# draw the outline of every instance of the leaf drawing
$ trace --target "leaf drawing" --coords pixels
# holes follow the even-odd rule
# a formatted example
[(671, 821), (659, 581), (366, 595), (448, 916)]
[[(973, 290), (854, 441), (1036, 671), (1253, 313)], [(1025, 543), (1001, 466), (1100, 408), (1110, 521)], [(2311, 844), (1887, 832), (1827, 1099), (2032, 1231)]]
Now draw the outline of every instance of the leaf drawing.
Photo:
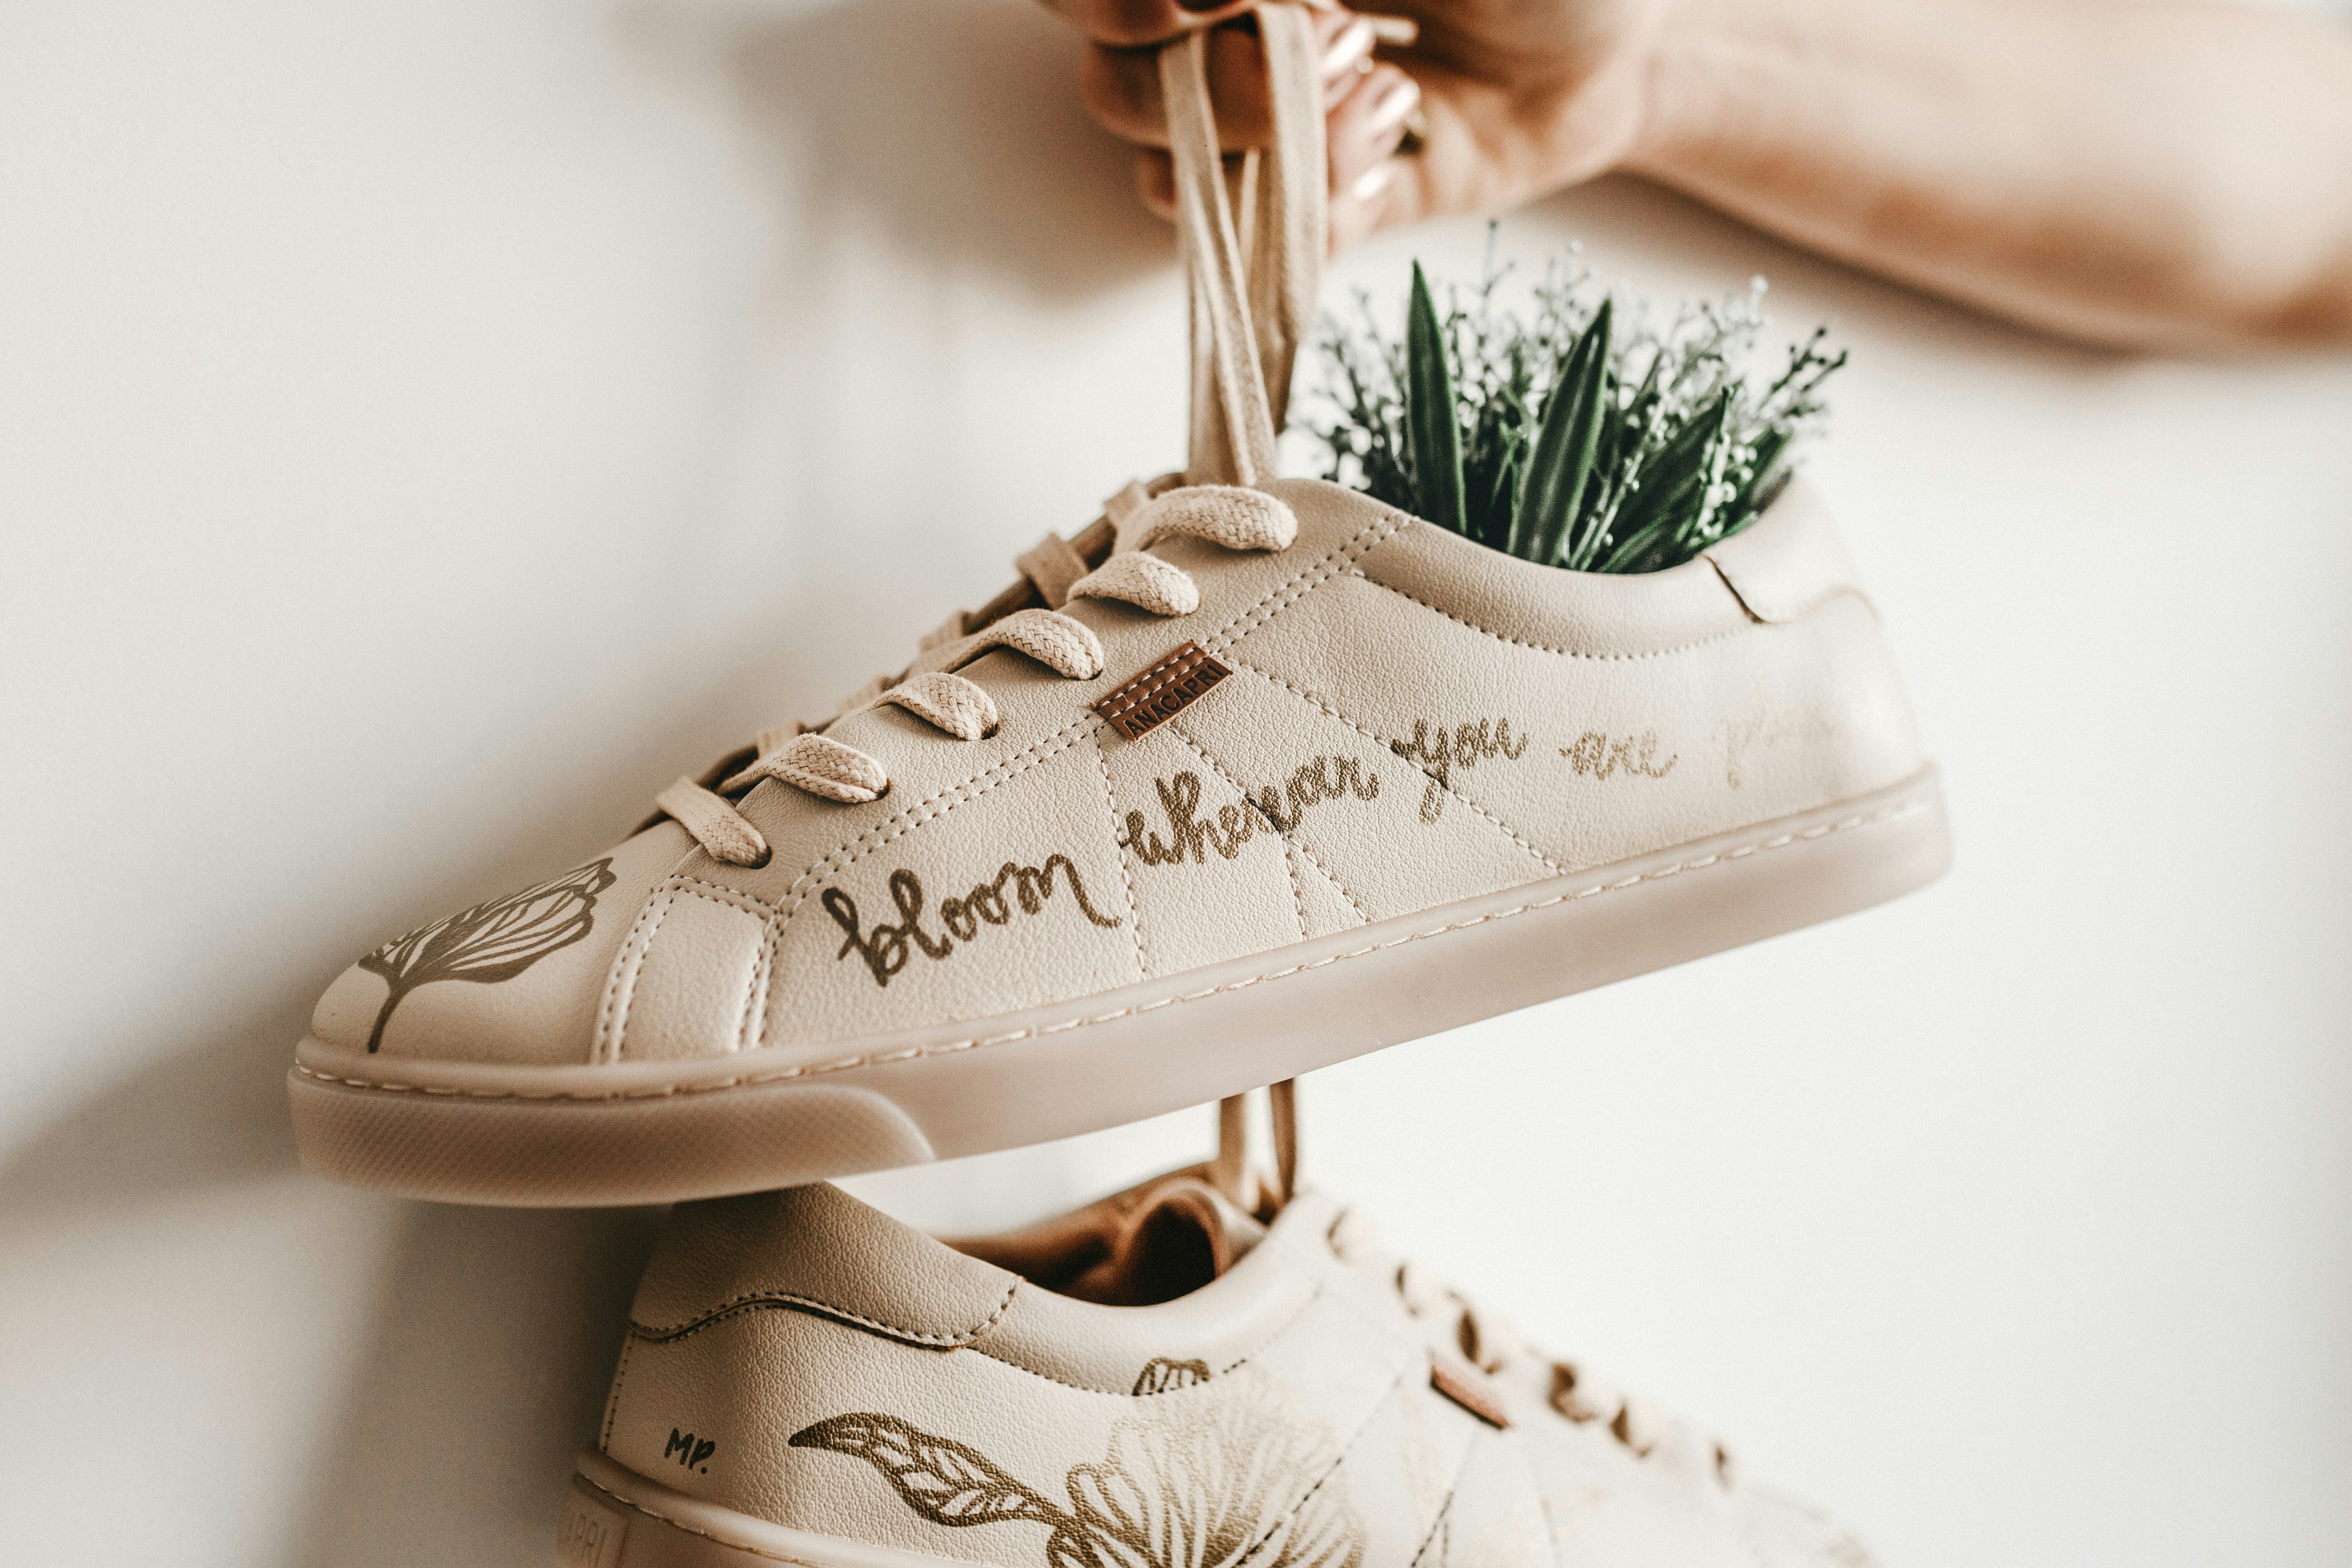
[[(874, 1465), (911, 1508), (934, 1522), (956, 1526), (1024, 1520), (1050, 1526), (1043, 1554), (1047, 1568), (1361, 1568), (1363, 1534), (1337, 1475), (1337, 1452), (1260, 1394), (1203, 1416), (1126, 1421), (1115, 1429), (1104, 1461), (1072, 1467), (1066, 1479), (1070, 1506), (1066, 1510), (1032, 1490), (965, 1445), (923, 1432), (896, 1416), (866, 1413), (834, 1416), (796, 1433), (790, 1445), (856, 1455)], [(1145, 1369), (1179, 1385), (1206, 1372), (1204, 1363), (1160, 1358)]]
[(1060, 1511), (970, 1447), (952, 1440), (927, 1434), (896, 1416), (861, 1412), (823, 1420), (792, 1436), (790, 1447), (820, 1448), (863, 1458), (881, 1472), (909, 1507), (936, 1523), (961, 1527), (1017, 1518), (1059, 1522)]
[(1199, 1360), (1180, 1360), (1165, 1357), (1153, 1357), (1143, 1368), (1132, 1391), (1135, 1395), (1157, 1394), (1192, 1386), (1209, 1380), (1211, 1373), (1206, 1363)]
[(377, 1052), (388, 1020), (400, 1001), (421, 985), (445, 980), (492, 984), (516, 977), (541, 959), (585, 937), (592, 928), (595, 899), (617, 880), (607, 857), (508, 897), (479, 904), (397, 939), (362, 958), (357, 966), (383, 977), (389, 986), (366, 1045), (368, 1052)]

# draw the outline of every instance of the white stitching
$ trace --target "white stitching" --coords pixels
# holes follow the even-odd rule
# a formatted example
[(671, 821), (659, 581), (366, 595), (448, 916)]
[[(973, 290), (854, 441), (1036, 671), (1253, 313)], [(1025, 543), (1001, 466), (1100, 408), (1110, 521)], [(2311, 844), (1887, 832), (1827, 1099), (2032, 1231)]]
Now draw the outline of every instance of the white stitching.
[(592, 1063), (618, 1058), (616, 1045), (611, 1058), (605, 1057), (606, 1046), (614, 1041), (614, 1016), (622, 987), (624, 973), (629, 975), (633, 985), (635, 966), (642, 955), (635, 950), (640, 931), (649, 920), (657, 924), (669, 901), (668, 878), (665, 878), (638, 910), (616, 954), (607, 982), (604, 1002), (600, 1007), (596, 1036), (593, 1038), (588, 1060)]
[[(1105, 722), (1089, 708), (1072, 724), (980, 774), (940, 792), (827, 854), (797, 877), (790, 889), (791, 903), (780, 906), (774, 920), (786, 924), (807, 901), (809, 889), (846, 870), (861, 858), (921, 824), (985, 793), (1074, 742), (1077, 731)], [(1331, 575), (1342, 563), (1367, 550), (1401, 526), (1400, 519), (1384, 518), (1364, 528), (1321, 560), (1302, 570), (1200, 646), (1208, 652), (1236, 640)], [(967, 795), (965, 791), (1017, 762), (1017, 765)], [(929, 809), (944, 799), (950, 804)]]
[(1372, 586), (1404, 598), (1447, 619), (1486, 637), (1511, 646), (1568, 658), (1598, 662), (1627, 662), (1681, 654), (1753, 632), (1756, 623), (1739, 625), (1717, 634), (1664, 648), (1630, 653), (1596, 653), (1532, 642), (1492, 630), (1373, 576), (1358, 567), (1352, 574)]
[(694, 1084), (585, 1094), (554, 1091), (489, 1090), (383, 1082), (320, 1072), (297, 1060), (293, 1071), (314, 1081), (379, 1092), (486, 1100), (595, 1101), (685, 1097), (1013, 1043), (1111, 1022), (1183, 1003), (1203, 1000), (1400, 946), (1649, 882), (1748, 858), (1759, 852), (1821, 838), (1832, 833), (1874, 826), (1929, 808), (1927, 800), (1915, 799), (1885, 807), (1876, 812), (1773, 837), (1733, 849), (1465, 920), (1455, 921), (1196, 992), (1172, 995), (1128, 1007), (986, 1037), (840, 1058), (828, 1062)]
[(1372, 923), (1372, 919), (1355, 897), (1340, 881), (1333, 871), (1300, 840), (1297, 844), (1301, 853), (1349, 903), (1364, 924)]
[[(1231, 772), (1194, 737), (1186, 732), (1181, 724), (1171, 722), (1169, 729), (1185, 744), (1194, 751), (1223, 781), (1241, 795), (1244, 805), (1258, 821), (1265, 822), (1287, 848), (1295, 846), (1304, 850), (1303, 841), (1277, 826)], [(1294, 898), (1298, 902), (1303, 939), (1309, 938), (1302, 893), (1286, 854), (1286, 869), (1292, 880)], [(1317, 858), (1316, 865), (1360, 913), (1363, 913), (1360, 903)]]
[(1288, 876), (1298, 921), (1300, 938), (1302, 942), (1311, 940), (1312, 934), (1298, 870), (1292, 857), (1297, 848), (1296, 842), (1284, 835), (1282, 840), (1285, 854), (1286, 870)]
[(970, 1329), (941, 1333), (929, 1333), (865, 1316), (820, 1300), (785, 1291), (770, 1290), (748, 1292), (709, 1307), (676, 1328), (658, 1329), (630, 1319), (629, 1330), (652, 1343), (671, 1343), (737, 1313), (762, 1309), (805, 1310), (860, 1326), (892, 1338), (934, 1346), (962, 1347), (985, 1335), (999, 1322), (1021, 1287), (1017, 1279), (985, 1319)]
[(1402, 525), (1402, 519), (1385, 519), (1367, 528), (1283, 587), (1269, 594), (1260, 604), (1201, 645), (1211, 653), (1235, 646), (1260, 626), (1365, 552), (1396, 532)]
[(1132, 872), (1129, 865), (1129, 852), (1121, 847), (1120, 826), (1117, 798), (1107, 755), (1102, 747), (1102, 730), (1097, 729), (1093, 733), (1097, 758), (1105, 783), (1107, 805), (1111, 818), (1113, 851), (1118, 859), (1127, 890), (1136, 942), (1139, 978), (1150, 978), (1150, 970), (1141, 929), (1139, 901)]
[(625, 1332), (625, 1339), (608, 1400), (606, 1412), (600, 1438), (600, 1447), (608, 1449), (618, 1414), (622, 1392), (633, 1350), (639, 1338), (634, 1331)]
[[(1275, 682), (1332, 718), (1353, 728), (1394, 755), (1394, 748), (1388, 741), (1318, 694), (1299, 687), (1282, 677), (1235, 658), (1235, 668)], [(1451, 796), (1507, 835), (1521, 848), (1557, 873), (1565, 868), (1526, 838), (1517, 829), (1454, 786), (1415, 764), (1412, 770), (1437, 784)]]
[(659, 900), (648, 905), (647, 913), (658, 907), (633, 957), (625, 964), (628, 981), (625, 989), (620, 983), (623, 966), (615, 966), (608, 1039), (611, 1061), (618, 1063), (624, 1058), (626, 1022), (633, 1006), (635, 989), (654, 942), (681, 888), (675, 877), (665, 880)]

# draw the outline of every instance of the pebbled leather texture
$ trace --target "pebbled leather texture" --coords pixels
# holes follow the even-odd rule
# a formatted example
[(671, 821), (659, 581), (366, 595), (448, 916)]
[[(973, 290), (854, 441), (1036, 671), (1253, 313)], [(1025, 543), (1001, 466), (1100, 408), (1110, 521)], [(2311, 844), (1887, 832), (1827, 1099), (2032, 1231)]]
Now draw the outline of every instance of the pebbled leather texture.
[[(1178, 618), (1080, 595), (1065, 607), (1101, 642), (1102, 674), (1071, 680), (1011, 649), (990, 650), (958, 672), (986, 689), (1002, 720), (992, 735), (958, 740), (893, 705), (849, 713), (826, 732), (886, 764), (892, 784), (881, 800), (845, 805), (767, 779), (737, 805), (773, 852), (758, 868), (716, 862), (665, 820), (612, 850), (586, 932), (502, 977), (488, 959), (434, 954), (395, 999), (382, 953), (340, 978), (318, 1008), (316, 1037), (356, 1049), (380, 1016), (383, 1054), (522, 1066), (709, 1058), (763, 1047), (827, 1044), (1068, 1002), (1854, 799), (1913, 775), (1923, 760), (1892, 657), (1823, 508), (1799, 481), (1751, 528), (1680, 568), (1639, 577), (1565, 573), (1500, 555), (1340, 487), (1296, 479), (1265, 487), (1297, 513), (1298, 534), (1288, 549), (1238, 552), (1184, 536), (1151, 547), (1199, 584), (1200, 608)], [(1190, 640), (1234, 671), (1150, 734), (1124, 737), (1091, 707)]]
[[(913, 1343), (887, 1325), (959, 1322), (1010, 1277), (840, 1196), (730, 1202), (719, 1226), (683, 1205), (649, 1267), (614, 1381), (598, 1447), (626, 1469), (737, 1513), (836, 1540), (988, 1563), (1239, 1562), (1276, 1568), (1406, 1568), (1410, 1563), (1570, 1564), (1589, 1568), (1868, 1568), (1863, 1548), (1820, 1515), (1744, 1484), (1712, 1438), (1679, 1422), (1633, 1436), (1604, 1416), (1574, 1417), (1553, 1402), (1559, 1373), (1534, 1352), (1480, 1345), (1473, 1366), (1452, 1315), (1406, 1307), (1396, 1260), (1363, 1245), (1336, 1203), (1312, 1192), (1297, 1199), (1229, 1270), (1177, 1300), (1143, 1308), (1097, 1306), (1014, 1279), (1000, 1316), (951, 1347)], [(783, 1271), (814, 1292), (811, 1300), (726, 1311), (738, 1268)], [(881, 1276), (861, 1270), (920, 1256), (929, 1260)]]

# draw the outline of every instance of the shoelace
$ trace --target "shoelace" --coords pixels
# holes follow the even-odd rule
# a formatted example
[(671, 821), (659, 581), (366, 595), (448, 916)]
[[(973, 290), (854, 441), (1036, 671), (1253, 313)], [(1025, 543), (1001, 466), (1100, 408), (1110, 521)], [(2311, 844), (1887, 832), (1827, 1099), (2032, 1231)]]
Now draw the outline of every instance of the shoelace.
[[(1615, 1439), (1637, 1456), (1647, 1458), (1678, 1436), (1677, 1423), (1667, 1414), (1619, 1390), (1579, 1363), (1546, 1357), (1530, 1348), (1506, 1322), (1479, 1310), (1469, 1299), (1410, 1262), (1393, 1263), (1392, 1283), (1409, 1315), (1435, 1326), (1444, 1336), (1448, 1347), (1488, 1376), (1533, 1360), (1546, 1367), (1549, 1376), (1549, 1403), (1556, 1413), (1576, 1424), (1602, 1423)], [(1341, 1260), (1355, 1264), (1389, 1262), (1370, 1227), (1351, 1210), (1340, 1215), (1328, 1240)], [(1727, 1488), (1736, 1485), (1735, 1462), (1722, 1444), (1690, 1434), (1711, 1458), (1716, 1480)]]
[(1061, 608), (1074, 598), (1116, 599), (1163, 618), (1190, 616), (1202, 602), (1198, 585), (1188, 573), (1148, 551), (1156, 542), (1181, 537), (1199, 538), (1234, 551), (1281, 551), (1297, 537), (1297, 520), (1288, 506), (1263, 490), (1227, 486), (1187, 486), (1150, 498), (1133, 484), (1106, 509), (1118, 535), (1112, 554), (1091, 572), (1078, 548), (1055, 535), (1019, 560), (1025, 593), (1045, 603), (992, 616), (958, 614), (922, 641), (920, 657), (907, 670), (871, 681), (846, 699), (825, 726), (795, 725), (760, 731), (750, 763), (723, 776), (714, 787), (682, 777), (655, 801), (715, 859), (751, 868), (766, 863), (770, 847), (735, 802), (768, 778), (832, 801), (853, 805), (880, 799), (892, 782), (882, 760), (823, 732), (833, 721), (877, 706), (896, 705), (958, 741), (976, 741), (994, 733), (1001, 721), (986, 688), (954, 672), (998, 647), (1016, 651), (1074, 680), (1092, 680), (1104, 671), (1104, 653), (1093, 629)]
[[(1158, 58), (1178, 187), (1178, 226), (1192, 318), (1193, 389), (1188, 477), (1199, 483), (1152, 498), (1133, 484), (1106, 510), (1117, 545), (1098, 570), (1087, 571), (1093, 554), (1053, 535), (1022, 560), (1021, 602), (996, 601), (976, 616), (958, 616), (927, 639), (914, 666), (851, 695), (835, 719), (880, 704), (896, 704), (946, 733), (969, 742), (993, 732), (999, 717), (986, 689), (954, 672), (993, 647), (1013, 648), (1076, 680), (1100, 675), (1104, 654), (1090, 627), (1062, 611), (1070, 597), (1116, 598), (1163, 617), (1192, 614), (1201, 597), (1189, 574), (1146, 552), (1156, 540), (1186, 534), (1242, 551), (1286, 549), (1297, 525), (1288, 508), (1253, 487), (1274, 475), (1295, 353), (1313, 317), (1327, 229), (1324, 128), (1312, 28), (1305, 5), (1268, 4), (1257, 11), (1276, 135), (1268, 151), (1243, 160), (1249, 222), (1237, 222), (1208, 89), (1206, 36), (1198, 32), (1162, 49)], [(843, 804), (878, 800), (891, 786), (883, 762), (810, 726), (798, 724), (756, 736), (750, 765), (676, 783), (656, 800), (715, 859), (748, 867), (766, 864), (770, 847), (732, 800), (768, 778)]]

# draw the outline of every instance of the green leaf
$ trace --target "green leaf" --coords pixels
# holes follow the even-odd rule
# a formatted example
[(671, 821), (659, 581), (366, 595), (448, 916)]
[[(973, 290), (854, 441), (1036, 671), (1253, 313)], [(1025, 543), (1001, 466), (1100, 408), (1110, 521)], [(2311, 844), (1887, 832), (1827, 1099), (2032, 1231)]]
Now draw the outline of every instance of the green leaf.
[(1727, 508), (1726, 532), (1733, 531), (1757, 507), (1758, 498), (1772, 493), (1782, 472), (1781, 462), (1791, 438), (1785, 429), (1770, 429), (1757, 437), (1748, 476)]
[(1602, 540), (1602, 522), (1622, 478), (1619, 459), (1635, 435), (1627, 414), (1618, 405), (1622, 383), (1612, 370), (1604, 374), (1601, 395), (1601, 423), (1591, 476), (1562, 543), (1563, 565), (1574, 570), (1589, 570)]
[(1555, 563), (1580, 506), (1596, 457), (1601, 427), (1612, 329), (1612, 302), (1606, 300), (1573, 344), (1546, 400), (1538, 435), (1527, 465), (1527, 479), (1509, 552), (1532, 561)]
[(1495, 473), (1493, 484), (1481, 507), (1485, 525), (1481, 531), (1482, 541), (1496, 548), (1517, 553), (1506, 542), (1517, 540), (1521, 529), (1521, 446), (1514, 442)]
[(1414, 262), (1407, 328), (1407, 437), (1420, 517), (1457, 532), (1466, 532), (1465, 500), (1454, 384), (1447, 363), (1444, 340), (1422, 268)]
[(1692, 522), (1702, 500), (1712, 450), (1727, 417), (1731, 395), (1728, 390), (1717, 395), (1705, 410), (1675, 431), (1640, 471), (1640, 485), (1621, 510), (1616, 523), (1620, 542), (1599, 569), (1604, 572), (1641, 571), (1639, 563)]

